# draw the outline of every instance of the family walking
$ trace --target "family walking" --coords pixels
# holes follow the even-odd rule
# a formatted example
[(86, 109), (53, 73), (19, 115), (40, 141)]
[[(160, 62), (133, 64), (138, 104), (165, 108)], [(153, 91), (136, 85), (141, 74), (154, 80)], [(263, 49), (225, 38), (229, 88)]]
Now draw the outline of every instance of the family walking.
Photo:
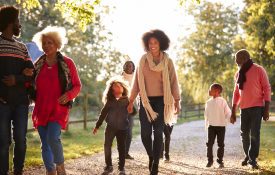
[[(26, 140), (28, 117), (28, 107), (31, 101), (36, 102), (32, 115), (33, 125), (40, 137), (42, 158), (47, 175), (66, 175), (61, 137), (61, 130), (66, 128), (69, 120), (69, 114), (73, 101), (81, 91), (81, 84), (76, 67), (72, 59), (60, 52), (67, 42), (65, 29), (60, 27), (47, 27), (33, 36), (33, 41), (43, 50), (43, 54), (33, 65), (25, 45), (13, 38), (19, 36), (21, 29), (19, 18), (19, 10), (12, 6), (2, 6), (0, 10), (0, 133), (0, 175), (7, 175), (9, 171), (9, 148), (13, 138), (14, 143), (13, 158), (13, 175), (22, 175), (27, 147)], [(141, 55), (137, 68), (131, 60), (124, 63), (122, 75), (111, 79), (107, 81), (102, 101), (104, 105), (92, 132), (96, 134), (104, 121), (106, 122), (104, 142), (105, 166), (102, 174), (108, 174), (114, 171), (112, 160), (112, 143), (116, 137), (119, 156), (118, 169), (120, 175), (126, 174), (125, 159), (136, 159), (130, 155), (130, 147), (132, 138), (133, 118), (138, 113), (140, 123), (141, 139), (148, 156), (148, 175), (158, 175), (160, 158), (164, 157), (166, 162), (170, 160), (169, 152), (170, 138), (177, 116), (181, 110), (180, 102), (181, 98), (178, 79), (174, 63), (165, 51), (169, 48), (170, 41), (167, 35), (161, 30), (152, 30), (143, 34), (142, 38), (145, 54)], [(267, 74), (264, 68), (252, 61), (248, 51), (242, 49), (235, 54), (235, 61), (239, 69), (235, 76), (235, 88), (233, 94), (232, 109), (230, 109), (225, 99), (221, 97), (223, 86), (214, 82), (209, 89), (210, 98), (205, 105), (205, 125), (208, 135), (206, 146), (207, 151), (206, 155), (208, 162), (205, 167), (210, 167), (214, 164), (213, 147), (217, 136), (218, 149), (217, 154), (217, 162), (222, 169), (225, 165), (223, 159), (225, 146), (224, 142), (227, 122), (236, 123), (236, 108), (240, 105), (241, 131), (241, 137), (245, 156), (241, 166), (251, 165), (253, 169), (259, 169), (257, 158), (259, 154), (261, 119), (269, 120), (269, 104), (271, 100), (271, 89)], [(165, 141), (162, 139), (165, 134)]]

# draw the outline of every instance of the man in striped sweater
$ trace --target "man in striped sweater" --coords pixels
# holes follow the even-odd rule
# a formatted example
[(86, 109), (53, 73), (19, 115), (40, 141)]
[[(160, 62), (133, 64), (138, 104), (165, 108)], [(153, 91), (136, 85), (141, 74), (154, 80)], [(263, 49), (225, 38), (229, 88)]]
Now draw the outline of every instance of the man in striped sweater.
[[(19, 20), (19, 10), (12, 6), (2, 6), (0, 9), (0, 33), (1, 31), (0, 40), (0, 83), (0, 175), (7, 175), (9, 170), (9, 147), (11, 143), (11, 138), (13, 138), (14, 142), (13, 170), (15, 175), (21, 175), (23, 171), (26, 149), (26, 137), (28, 117), (28, 109), (29, 101), (27, 91), (32, 74), (33, 69), (33, 65), (28, 53), (26, 46), (22, 43), (13, 38), (20, 35), (21, 26)], [(13, 131), (11, 137), (11, 123)]]

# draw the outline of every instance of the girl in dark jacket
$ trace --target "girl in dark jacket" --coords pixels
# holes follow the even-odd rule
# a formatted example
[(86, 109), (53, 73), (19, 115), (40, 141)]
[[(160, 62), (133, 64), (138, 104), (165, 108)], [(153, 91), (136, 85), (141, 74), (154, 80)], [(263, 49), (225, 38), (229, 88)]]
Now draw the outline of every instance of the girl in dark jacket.
[(105, 160), (106, 166), (104, 169), (104, 174), (107, 174), (113, 171), (112, 161), (111, 156), (111, 152), (112, 142), (116, 136), (117, 142), (117, 146), (119, 154), (119, 165), (118, 167), (120, 175), (124, 175), (125, 173), (124, 167), (125, 163), (125, 155), (127, 131), (129, 124), (127, 107), (129, 103), (128, 94), (128, 88), (126, 84), (123, 80), (117, 79), (112, 79), (107, 82), (107, 86), (104, 92), (103, 99), (104, 106), (101, 111), (99, 118), (94, 129), (93, 130), (93, 134), (96, 134), (98, 129), (102, 124), (105, 119), (107, 125), (105, 131), (105, 139), (104, 146)]

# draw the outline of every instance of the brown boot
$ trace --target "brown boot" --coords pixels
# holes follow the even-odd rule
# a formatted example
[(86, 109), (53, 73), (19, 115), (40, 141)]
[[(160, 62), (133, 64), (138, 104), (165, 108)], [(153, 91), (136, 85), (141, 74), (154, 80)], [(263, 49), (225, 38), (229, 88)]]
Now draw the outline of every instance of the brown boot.
[(57, 175), (66, 175), (65, 166), (64, 168), (64, 163), (57, 165), (56, 168)]
[(48, 170), (46, 173), (46, 175), (56, 175), (56, 170), (52, 170), (52, 171), (49, 172)]

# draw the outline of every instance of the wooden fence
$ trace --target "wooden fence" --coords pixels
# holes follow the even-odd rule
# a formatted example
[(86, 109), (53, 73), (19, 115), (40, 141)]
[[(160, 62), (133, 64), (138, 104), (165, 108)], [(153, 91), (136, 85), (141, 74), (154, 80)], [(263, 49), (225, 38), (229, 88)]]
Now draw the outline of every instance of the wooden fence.
[(198, 117), (198, 118), (203, 117), (205, 108), (203, 103), (199, 103), (197, 104), (181, 104), (181, 114), (180, 112), (179, 117), (183, 118)]
[(89, 103), (88, 102), (90, 97), (91, 99), (92, 95), (87, 93), (80, 93), (78, 97), (78, 98), (82, 98), (82, 100), (83, 100), (81, 104), (83, 119), (81, 120), (73, 120), (69, 121), (69, 123), (67, 127), (67, 130), (69, 130), (69, 126), (72, 124), (81, 123), (83, 123), (83, 127), (86, 131), (87, 127), (87, 123), (89, 122), (92, 122), (97, 120), (98, 115), (92, 116), (94, 117), (89, 117), (88, 115), (90, 111), (94, 111), (97, 115), (98, 114), (100, 110), (99, 107), (95, 106), (93, 106), (89, 107)]
[[(83, 119), (79, 120), (73, 120), (69, 121), (68, 127), (67, 130), (68, 130), (70, 125), (73, 124), (79, 123), (83, 123), (83, 128), (86, 129), (87, 129), (87, 124), (88, 122), (92, 122), (97, 120), (98, 114), (100, 110), (99, 107), (94, 106), (90, 106), (89, 108), (89, 104), (88, 101), (91, 96), (90, 94), (85, 94), (81, 93), (78, 98), (80, 98), (83, 100), (81, 104), (81, 112), (82, 110)], [(181, 104), (181, 112), (179, 115), (180, 118), (189, 118), (194, 117), (203, 118), (204, 114), (205, 107), (203, 106), (206, 104), (202, 103), (198, 103), (200, 104)], [(271, 103), (270, 106), (270, 112), (275, 113), (275, 103)], [(95, 116), (88, 116), (90, 111), (94, 111)], [(33, 131), (33, 129), (29, 129), (28, 131)], [(135, 119), (138, 119), (138, 117), (135, 117)]]
[[(69, 125), (79, 123), (83, 123), (83, 128), (86, 129), (87, 129), (87, 123), (90, 122), (95, 122), (97, 119), (98, 115), (90, 117), (88, 117), (89, 110), (93, 110), (98, 114), (100, 110), (99, 109), (98, 107), (90, 107), (89, 109), (88, 100), (89, 96), (85, 95), (83, 97), (83, 102), (84, 102), (82, 106), (83, 114), (83, 119), (79, 120), (77, 120), (69, 121), (69, 124), (67, 129), (68, 131)], [(200, 103), (201, 104), (187, 104), (189, 105), (182, 104), (181, 112), (179, 116), (179, 117), (184, 118), (196, 117), (200, 118), (203, 117), (204, 113), (204, 104)], [(138, 120), (138, 117), (135, 117), (135, 120)]]

